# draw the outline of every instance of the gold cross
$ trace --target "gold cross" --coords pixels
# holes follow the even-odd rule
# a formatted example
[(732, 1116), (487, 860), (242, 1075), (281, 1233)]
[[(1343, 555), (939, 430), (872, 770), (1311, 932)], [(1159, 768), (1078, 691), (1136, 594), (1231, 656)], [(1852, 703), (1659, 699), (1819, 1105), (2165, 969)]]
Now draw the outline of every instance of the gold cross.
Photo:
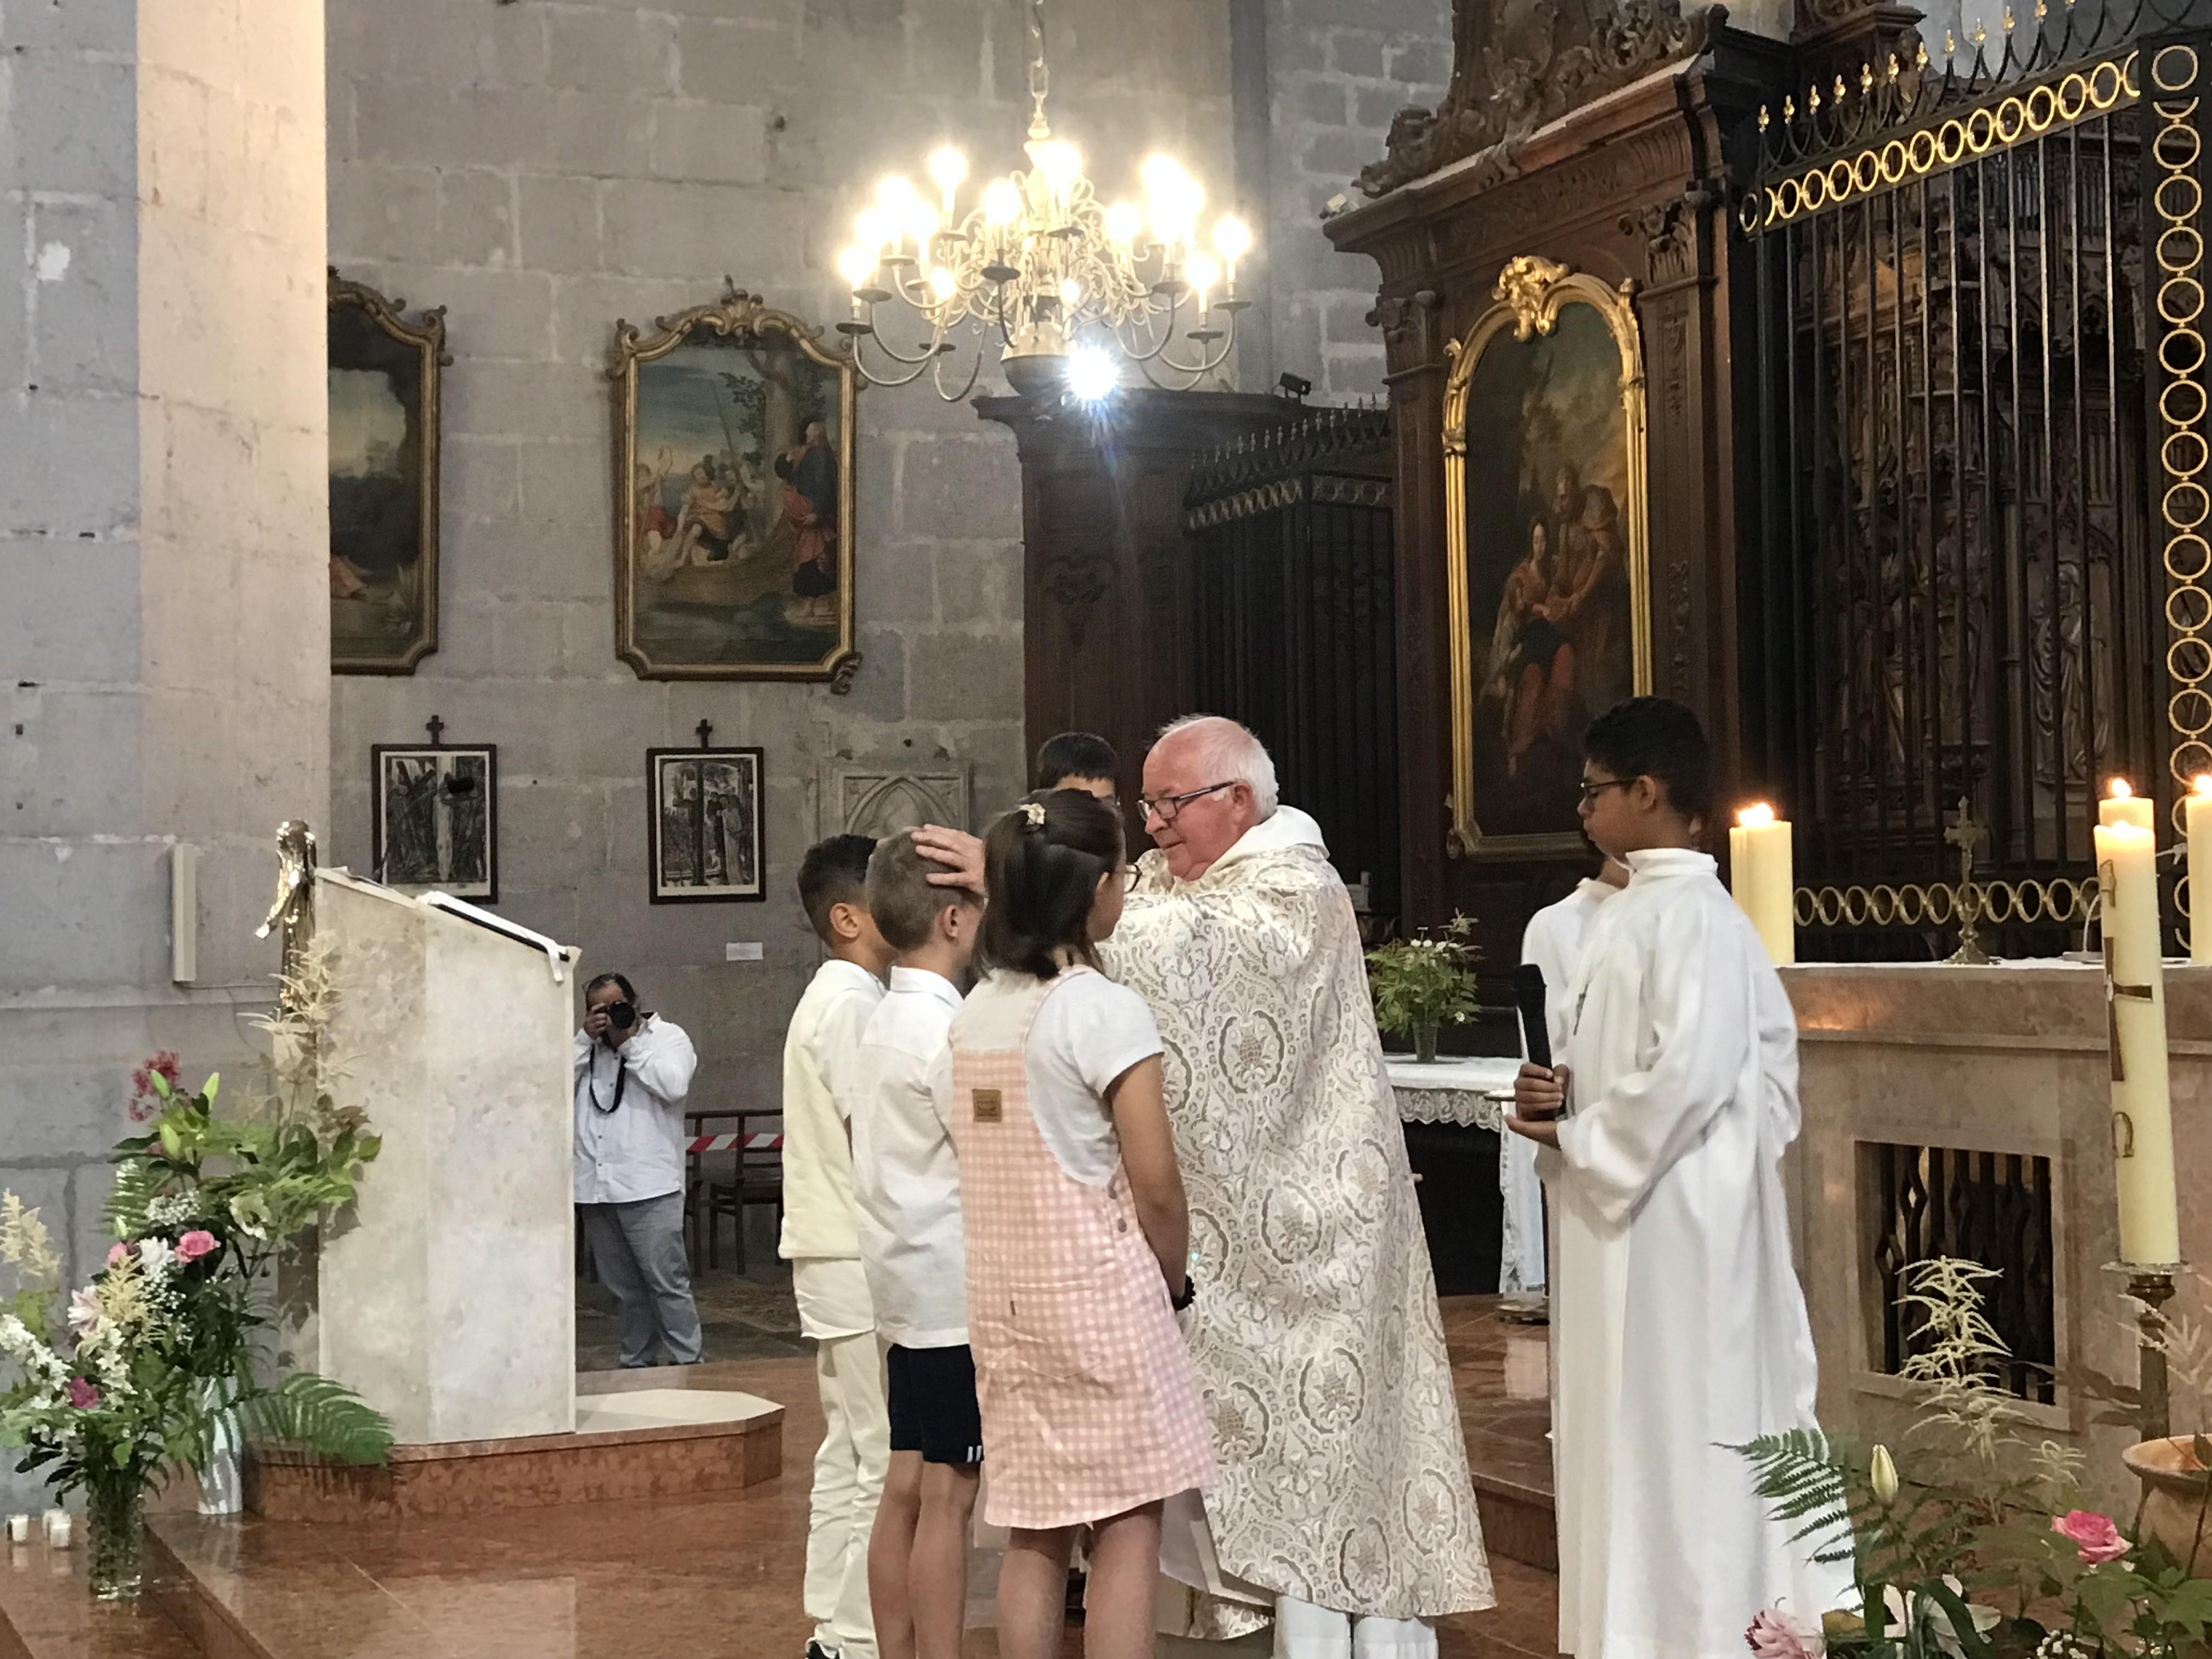
[(1991, 959), (1979, 944), (1978, 924), (1983, 896), (1973, 884), (1973, 868), (1978, 848), (1987, 838), (1987, 830), (1972, 819), (1970, 798), (1960, 796), (1956, 823), (1944, 831), (1944, 841), (1960, 848), (1960, 874), (1957, 890), (1957, 905), (1961, 930), (1958, 948), (1947, 961), (1948, 965), (1987, 965)]

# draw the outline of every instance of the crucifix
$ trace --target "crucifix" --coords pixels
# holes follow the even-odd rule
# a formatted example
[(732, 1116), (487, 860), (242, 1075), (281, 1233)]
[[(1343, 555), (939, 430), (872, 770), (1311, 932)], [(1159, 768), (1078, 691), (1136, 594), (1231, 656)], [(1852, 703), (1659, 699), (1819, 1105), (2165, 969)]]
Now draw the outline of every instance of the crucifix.
[(429, 737), (431, 747), (442, 747), (442, 733), (446, 725), (440, 717), (434, 714), (424, 727)]
[(711, 721), (703, 717), (695, 730), (701, 749), (704, 750), (709, 747), (711, 736), (714, 728)]
[(1970, 798), (1960, 796), (1956, 822), (1944, 832), (1944, 841), (1960, 848), (1960, 872), (1956, 894), (1961, 934), (1958, 949), (1946, 960), (1947, 965), (1987, 965), (1993, 960), (1983, 949), (1978, 939), (1978, 921), (1983, 907), (1981, 890), (1973, 884), (1973, 870), (1979, 848), (1987, 838), (1987, 830), (1972, 819)]

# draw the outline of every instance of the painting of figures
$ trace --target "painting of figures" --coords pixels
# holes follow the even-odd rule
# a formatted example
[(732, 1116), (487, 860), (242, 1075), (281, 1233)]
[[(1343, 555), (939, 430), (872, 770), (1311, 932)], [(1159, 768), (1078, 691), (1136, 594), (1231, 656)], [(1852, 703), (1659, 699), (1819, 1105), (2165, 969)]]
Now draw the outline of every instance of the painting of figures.
[(1595, 304), (1558, 303), (1549, 330), (1495, 329), (1463, 377), (1462, 488), (1451, 509), (1462, 515), (1453, 586), (1459, 601), (1455, 657), (1465, 668), (1455, 725), (1462, 733), (1462, 838), (1468, 851), (1535, 852), (1530, 836), (1576, 847), (1582, 734), (1593, 717), (1639, 690), (1638, 600), (1643, 591), (1641, 386), (1625, 392), (1622, 349), (1616, 321)]
[(652, 902), (758, 900), (765, 897), (760, 787), (763, 750), (757, 749), (651, 750), (647, 752)]
[(329, 285), (328, 335), (330, 579), (332, 668), (340, 672), (407, 673), (437, 645), (440, 370), (443, 359), (443, 307), (410, 325), (395, 301), (331, 274)]
[(496, 900), (496, 750), (492, 747), (408, 747), (381, 744), (372, 749), (374, 878), (388, 885), (411, 892), (441, 891), (452, 896), (488, 903)]
[(617, 341), (623, 501), (617, 547), (618, 651), (642, 678), (836, 679), (852, 654), (853, 370), (818, 349), (811, 330), (742, 295), (663, 322), (660, 335), (644, 343), (625, 325)]

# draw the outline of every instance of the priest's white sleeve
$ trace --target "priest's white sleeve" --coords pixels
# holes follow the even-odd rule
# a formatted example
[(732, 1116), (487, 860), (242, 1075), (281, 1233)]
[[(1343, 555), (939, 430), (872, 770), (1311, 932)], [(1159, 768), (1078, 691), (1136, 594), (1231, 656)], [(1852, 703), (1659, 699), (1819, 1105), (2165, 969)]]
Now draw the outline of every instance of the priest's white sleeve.
[(1712, 912), (1705, 905), (1689, 905), (1670, 913), (1641, 969), (1640, 1024), (1650, 1036), (1638, 1048), (1650, 1057), (1640, 1068), (1622, 1073), (1560, 1122), (1559, 1137), (1565, 1182), (1585, 1195), (1602, 1219), (1618, 1227), (1630, 1222), (1656, 1182), (1697, 1144), (1712, 1119), (1732, 1102), (1742, 1084), (1745, 1061), (1757, 1029), (1751, 978), (1729, 939), (1715, 937)]

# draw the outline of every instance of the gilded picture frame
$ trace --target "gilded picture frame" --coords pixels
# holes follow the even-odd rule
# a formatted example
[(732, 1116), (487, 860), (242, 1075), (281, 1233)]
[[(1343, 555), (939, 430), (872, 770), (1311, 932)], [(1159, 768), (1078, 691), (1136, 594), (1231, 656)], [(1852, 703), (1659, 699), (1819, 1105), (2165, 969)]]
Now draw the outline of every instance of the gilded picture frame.
[(405, 302), (327, 270), (328, 324), (330, 567), (332, 672), (406, 676), (439, 647), (441, 371), (452, 362), (446, 354), (445, 307), (433, 308), (408, 321)]
[(1455, 856), (1486, 860), (1571, 855), (1585, 849), (1577, 817), (1581, 730), (1614, 701), (1652, 689), (1646, 387), (1632, 280), (1616, 287), (1549, 260), (1525, 255), (1508, 262), (1492, 292), (1496, 302), (1448, 352), (1443, 426), (1453, 738), (1449, 849)]
[(834, 691), (848, 690), (860, 659), (854, 643), (856, 369), (848, 356), (823, 349), (817, 329), (734, 288), (719, 301), (656, 319), (651, 335), (618, 322), (610, 370), (616, 404), (615, 612), (617, 655), (644, 679), (828, 681)]

